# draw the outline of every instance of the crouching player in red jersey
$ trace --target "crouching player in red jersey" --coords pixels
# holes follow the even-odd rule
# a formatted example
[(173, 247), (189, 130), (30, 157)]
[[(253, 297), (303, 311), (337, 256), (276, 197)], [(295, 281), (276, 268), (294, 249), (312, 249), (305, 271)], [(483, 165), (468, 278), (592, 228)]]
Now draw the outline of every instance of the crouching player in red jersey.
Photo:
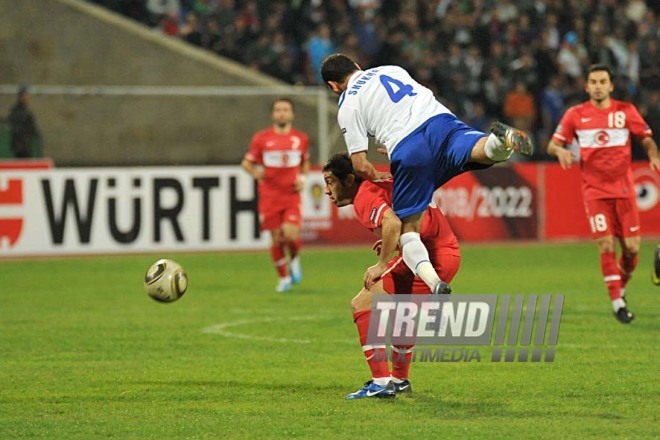
[[(390, 236), (392, 240), (379, 240), (374, 247), (378, 254), (378, 264), (387, 267), (381, 278), (370, 279), (369, 271), (365, 272), (364, 287), (351, 302), (351, 308), (364, 354), (371, 370), (372, 378), (363, 388), (347, 396), (348, 400), (369, 397), (394, 397), (396, 393), (410, 392), (409, 370), (413, 346), (393, 346), (391, 374), (385, 353), (385, 346), (366, 345), (373, 294), (431, 294), (431, 290), (424, 281), (414, 275), (403, 261), (401, 255), (394, 256), (396, 249), (385, 249), (381, 247), (382, 243), (397, 243), (402, 224), (392, 209), (392, 180), (373, 182), (364, 180), (355, 173), (349, 154), (341, 153), (332, 157), (324, 166), (323, 173), (326, 186), (325, 191), (336, 206), (340, 207), (352, 204), (359, 222), (372, 231), (380, 238)], [(422, 221), (421, 240), (429, 251), (431, 263), (443, 281), (450, 282), (458, 271), (460, 260), (460, 253), (457, 240), (441, 210), (433, 205), (429, 205)]]
[[(548, 146), (547, 153), (556, 156), (562, 168), (566, 169), (571, 166), (574, 154), (563, 147), (576, 139), (580, 149), (582, 192), (587, 214), (593, 234), (600, 250), (600, 260), (602, 272), (613, 306), (615, 317), (622, 323), (630, 323), (634, 318), (634, 314), (628, 310), (625, 298), (625, 287), (637, 264), (641, 240), (640, 236), (641, 228), (631, 167), (631, 135), (637, 137), (647, 154), (651, 169), (660, 174), (660, 158), (657, 145), (652, 136), (652, 131), (632, 104), (609, 98), (613, 88), (610, 68), (604, 65), (592, 65), (588, 71), (586, 91), (590, 99), (585, 103), (572, 107), (565, 113)], [(617, 264), (615, 249), (615, 236), (622, 247), (622, 255)]]
[[(261, 218), (261, 229), (271, 233), (271, 255), (279, 277), (276, 289), (279, 293), (291, 290), (291, 284), (300, 283), (302, 276), (299, 254), (301, 245), (300, 228), (302, 220), (300, 192), (303, 188), (310, 165), (308, 146), (308, 136), (303, 132), (293, 128), (294, 112), (294, 103), (286, 98), (278, 98), (271, 104), (271, 113), (272, 127), (258, 132), (253, 136), (249, 149), (240, 166), (258, 181), (258, 207)], [(284, 255), (287, 248), (289, 252), (289, 263)]]

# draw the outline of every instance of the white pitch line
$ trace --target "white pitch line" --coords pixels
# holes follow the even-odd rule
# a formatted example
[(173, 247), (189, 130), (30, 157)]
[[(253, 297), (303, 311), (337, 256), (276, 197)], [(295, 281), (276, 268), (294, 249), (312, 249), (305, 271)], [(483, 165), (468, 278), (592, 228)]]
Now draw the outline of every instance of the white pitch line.
[[(242, 326), (267, 322), (288, 321), (317, 321), (322, 318), (315, 316), (300, 316), (298, 317), (284, 317), (270, 318), (266, 317), (251, 319), (240, 320), (212, 325), (201, 330), (203, 333), (212, 334), (217, 334), (226, 337), (247, 340), (251, 340), (282, 343), (309, 344), (316, 341), (308, 339), (286, 338), (280, 338), (268, 336), (251, 335), (245, 333), (228, 331), (227, 329)], [(338, 342), (354, 344), (356, 341), (344, 339), (342, 340), (327, 340), (322, 342)]]

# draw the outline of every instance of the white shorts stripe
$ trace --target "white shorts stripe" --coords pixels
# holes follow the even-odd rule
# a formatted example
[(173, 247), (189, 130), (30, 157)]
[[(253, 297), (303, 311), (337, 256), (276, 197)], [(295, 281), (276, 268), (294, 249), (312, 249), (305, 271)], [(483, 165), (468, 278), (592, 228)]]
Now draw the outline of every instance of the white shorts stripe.
[(386, 348), (386, 346), (384, 345), (364, 345), (363, 347), (362, 345), (363, 352), (365, 352), (372, 349), (382, 348)]
[(383, 203), (378, 209), (374, 218), (373, 223), (377, 226), (380, 222), (383, 211), (389, 206), (385, 203)]

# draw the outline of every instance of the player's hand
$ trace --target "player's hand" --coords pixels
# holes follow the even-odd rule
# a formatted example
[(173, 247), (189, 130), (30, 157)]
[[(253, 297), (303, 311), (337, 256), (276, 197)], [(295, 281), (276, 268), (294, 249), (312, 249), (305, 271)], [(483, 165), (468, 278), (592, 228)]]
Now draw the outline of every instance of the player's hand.
[(565, 170), (571, 167), (574, 160), (577, 156), (574, 152), (564, 149), (560, 149), (562, 150), (557, 151), (557, 157), (560, 164), (561, 168)]
[(263, 168), (259, 167), (260, 168), (254, 168), (252, 175), (253, 177), (256, 181), (260, 181), (264, 176), (265, 172)]
[(373, 181), (379, 181), (391, 179), (393, 178), (392, 174), (388, 172), (384, 172), (376, 171), (374, 177)]
[(297, 178), (296, 182), (294, 187), (296, 192), (300, 192), (304, 189), (307, 177), (308, 176), (303, 175), (299, 175)]
[(385, 265), (377, 264), (368, 268), (364, 275), (364, 288), (368, 289), (376, 283), (385, 272), (388, 266)]
[(382, 247), (382, 239), (380, 239), (376, 241), (372, 247), (373, 250), (375, 251), (377, 256), (380, 256)]
[(658, 156), (655, 157), (651, 159), (650, 160), (650, 166), (651, 170), (657, 172), (655, 173), (660, 173), (660, 157)]

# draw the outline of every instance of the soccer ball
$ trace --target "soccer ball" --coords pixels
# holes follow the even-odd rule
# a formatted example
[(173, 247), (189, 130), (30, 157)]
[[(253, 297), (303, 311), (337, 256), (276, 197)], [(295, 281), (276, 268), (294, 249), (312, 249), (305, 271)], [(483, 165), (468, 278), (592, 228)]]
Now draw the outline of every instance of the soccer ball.
[(153, 299), (160, 302), (167, 303), (173, 302), (179, 299), (185, 292), (188, 286), (188, 278), (186, 273), (182, 267), (173, 260), (165, 259), (160, 259), (153, 264), (145, 274), (144, 285), (149, 296)]

